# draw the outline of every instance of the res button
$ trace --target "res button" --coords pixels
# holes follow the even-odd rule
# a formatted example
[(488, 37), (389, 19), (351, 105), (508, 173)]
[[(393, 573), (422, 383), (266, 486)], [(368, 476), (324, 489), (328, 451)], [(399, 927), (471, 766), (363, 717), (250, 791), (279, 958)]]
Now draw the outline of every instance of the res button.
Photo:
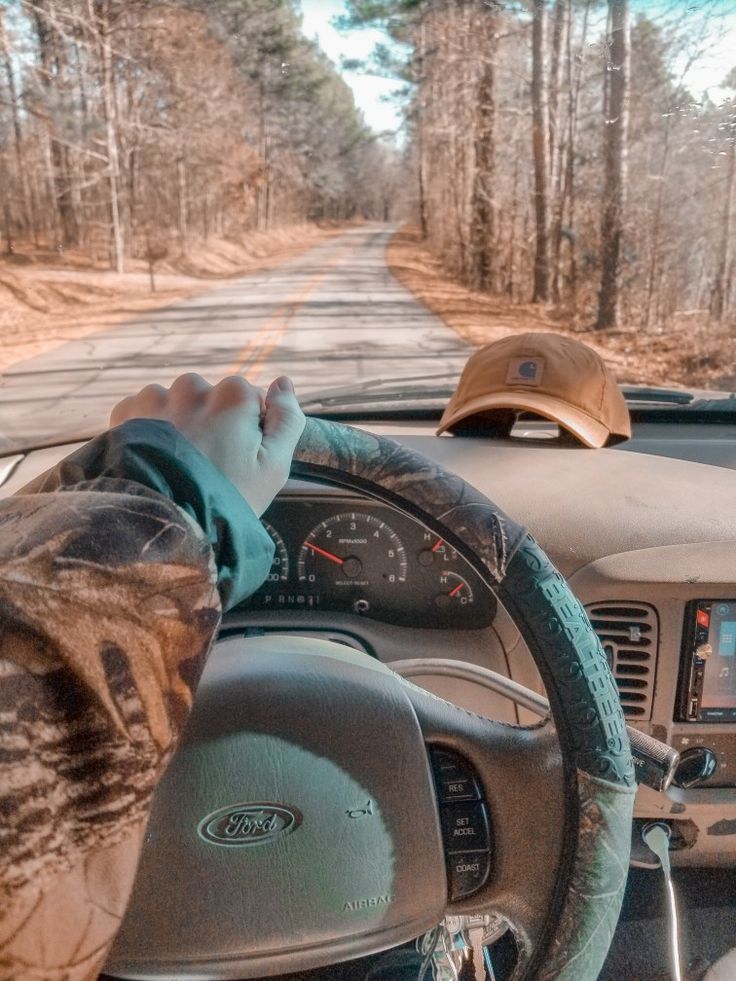
[(437, 787), (440, 803), (444, 804), (465, 801), (479, 800), (480, 796), (476, 780), (464, 767), (459, 766), (453, 768), (440, 770), (437, 775)]
[(480, 793), (477, 781), (470, 767), (459, 757), (443, 752), (436, 752), (433, 756), (435, 779), (440, 804), (446, 804), (460, 801), (481, 800)]

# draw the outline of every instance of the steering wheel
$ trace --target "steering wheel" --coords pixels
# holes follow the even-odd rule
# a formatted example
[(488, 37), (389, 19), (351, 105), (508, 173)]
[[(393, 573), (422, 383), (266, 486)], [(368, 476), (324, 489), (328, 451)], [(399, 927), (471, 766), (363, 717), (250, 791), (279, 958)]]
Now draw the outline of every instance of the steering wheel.
[(583, 609), (535, 541), (477, 490), (429, 460), (387, 439), (327, 421), (309, 419), (295, 457), (292, 475), (351, 489), (412, 515), (466, 558), (508, 610), (532, 653), (547, 690), (554, 722), (524, 728), (487, 720), (423, 691), (368, 656), (331, 642), (284, 636), (225, 638), (213, 650), (199, 686), (186, 734), (156, 793), (132, 900), (105, 971), (120, 978), (253, 978), (324, 966), (396, 946), (434, 927), (449, 913), (495, 913), (511, 924), (521, 953), (515, 978), (593, 980), (598, 976), (617, 922), (628, 868), (634, 789), (633, 765), (615, 682)]

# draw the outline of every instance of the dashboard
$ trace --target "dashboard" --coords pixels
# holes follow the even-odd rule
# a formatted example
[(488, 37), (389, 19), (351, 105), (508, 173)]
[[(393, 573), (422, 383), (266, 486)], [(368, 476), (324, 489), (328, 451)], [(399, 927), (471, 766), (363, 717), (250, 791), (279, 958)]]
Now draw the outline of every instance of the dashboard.
[(316, 496), (278, 498), (261, 519), (276, 547), (269, 578), (259, 592), (241, 607), (245, 610), (316, 610), (355, 615), (405, 627), (425, 627), (456, 630), (479, 629), (489, 626), (495, 614), (495, 598), (462, 556), (416, 521), (384, 505), (348, 497), (332, 499)]
[[(432, 421), (363, 422), (364, 427), (426, 455), (474, 485), (533, 533), (585, 606), (612, 667), (627, 721), (685, 753), (694, 779), (661, 794), (639, 787), (634, 824), (659, 819), (671, 826), (674, 864), (736, 866), (736, 435), (731, 426), (635, 426), (631, 442), (597, 452), (543, 441), (434, 437)], [(465, 560), (413, 519), (353, 493), (325, 485), (291, 480), (263, 518), (276, 546), (268, 580), (250, 600), (229, 612), (223, 623), (224, 634), (290, 633), (329, 637), (365, 651), (386, 663), (411, 657), (455, 659), (489, 667), (536, 691), (543, 691), (534, 662), (509, 617)], [(412, 680), (468, 709), (509, 722), (534, 722), (535, 717), (498, 696), (452, 678), (418, 677)], [(0, 460), (0, 495), (13, 493), (75, 448), (68, 444)]]

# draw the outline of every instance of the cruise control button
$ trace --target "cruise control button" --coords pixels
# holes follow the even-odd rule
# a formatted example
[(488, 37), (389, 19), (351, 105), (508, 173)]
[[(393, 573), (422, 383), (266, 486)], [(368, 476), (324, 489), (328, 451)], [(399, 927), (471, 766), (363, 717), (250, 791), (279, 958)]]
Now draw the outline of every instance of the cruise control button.
[(441, 771), (437, 783), (439, 799), (441, 803), (450, 803), (467, 800), (478, 800), (480, 796), (476, 782), (468, 773), (455, 773), (451, 771)]
[(468, 800), (480, 800), (480, 795), (478, 785), (473, 775), (466, 766), (459, 762), (455, 765), (436, 770), (436, 783), (439, 800), (442, 804)]
[(478, 850), (489, 850), (490, 844), (488, 818), (484, 804), (472, 802), (464, 804), (457, 804), (441, 807), (440, 812), (444, 844), (448, 854)]
[(448, 856), (448, 879), (450, 899), (454, 901), (464, 898), (474, 893), (486, 883), (490, 869), (490, 853), (462, 853)]
[(445, 752), (436, 752), (433, 756), (436, 786), (440, 803), (450, 803), (467, 800), (480, 800), (481, 797), (477, 781), (470, 767), (460, 758)]

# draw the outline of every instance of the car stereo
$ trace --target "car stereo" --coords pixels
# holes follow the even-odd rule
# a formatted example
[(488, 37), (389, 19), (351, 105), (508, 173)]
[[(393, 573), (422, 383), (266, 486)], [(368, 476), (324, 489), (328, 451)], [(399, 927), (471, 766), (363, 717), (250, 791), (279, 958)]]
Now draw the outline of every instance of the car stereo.
[(736, 600), (715, 600), (696, 600), (687, 605), (686, 611), (679, 691), (678, 722), (721, 722), (736, 721)]

